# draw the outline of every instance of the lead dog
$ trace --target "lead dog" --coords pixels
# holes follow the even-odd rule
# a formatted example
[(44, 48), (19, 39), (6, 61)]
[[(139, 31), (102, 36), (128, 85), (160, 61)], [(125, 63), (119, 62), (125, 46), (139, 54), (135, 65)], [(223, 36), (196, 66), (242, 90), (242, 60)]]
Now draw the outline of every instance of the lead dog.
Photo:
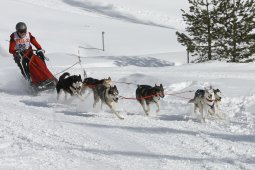
[(82, 82), (81, 75), (74, 75), (70, 76), (70, 73), (66, 72), (59, 77), (59, 80), (56, 86), (57, 94), (57, 99), (59, 99), (60, 93), (62, 91), (64, 91), (65, 95), (65, 101), (67, 98), (67, 94), (70, 94), (71, 96), (76, 95), (80, 98), (80, 93), (82, 86)]
[(115, 106), (118, 101), (118, 97), (119, 93), (117, 88), (115, 84), (112, 88), (112, 86), (106, 86), (102, 84), (98, 84), (100, 85), (97, 85), (94, 91), (94, 102), (93, 107), (95, 107), (97, 103), (101, 100), (101, 110), (104, 103), (105, 104), (106, 104), (116, 116), (120, 119), (124, 119), (124, 118), (120, 116), (118, 112), (116, 111)]
[[(160, 99), (160, 98), (164, 98), (164, 89), (162, 84), (161, 83), (158, 87), (155, 83), (155, 85), (154, 87), (147, 85), (138, 85), (137, 89), (136, 90), (136, 98), (137, 100), (141, 105), (146, 115), (149, 115), (150, 108), (150, 104), (153, 103), (155, 103), (157, 106), (157, 112), (161, 111), (158, 103)], [(147, 110), (146, 108), (147, 105)], [(146, 107), (145, 105), (146, 103)]]
[(194, 112), (197, 116), (198, 114), (198, 110), (200, 113), (200, 119), (203, 123), (205, 120), (205, 118), (207, 114), (220, 116), (219, 113), (219, 104), (221, 100), (221, 91), (218, 89), (208, 88), (210, 89), (206, 89), (202, 90), (203, 89), (198, 89), (195, 93), (195, 94), (194, 98), (189, 101), (189, 103), (194, 103)]
[(219, 117), (220, 118), (224, 118), (222, 117), (223, 115), (221, 114), (224, 114), (220, 112), (220, 110), (219, 106), (222, 98), (222, 94), (220, 90), (218, 89), (212, 89), (214, 90), (215, 98), (215, 103), (214, 108), (216, 109), (212, 110), (214, 111), (209, 114), (214, 115), (215, 115)]

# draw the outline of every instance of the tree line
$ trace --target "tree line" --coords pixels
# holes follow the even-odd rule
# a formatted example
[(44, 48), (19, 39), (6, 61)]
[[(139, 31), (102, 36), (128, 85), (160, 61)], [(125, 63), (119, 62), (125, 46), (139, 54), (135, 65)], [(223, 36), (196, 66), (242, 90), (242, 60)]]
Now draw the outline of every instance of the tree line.
[(185, 32), (176, 32), (178, 42), (185, 46), (188, 54), (192, 54), (192, 56), (197, 56), (196, 62), (202, 62), (210, 60), (222, 60), (230, 62), (252, 62), (255, 58), (254, 54), (255, 52), (255, 5), (254, 0), (188, 0), (189, 4), (189, 13), (181, 9), (183, 19), (186, 24)]

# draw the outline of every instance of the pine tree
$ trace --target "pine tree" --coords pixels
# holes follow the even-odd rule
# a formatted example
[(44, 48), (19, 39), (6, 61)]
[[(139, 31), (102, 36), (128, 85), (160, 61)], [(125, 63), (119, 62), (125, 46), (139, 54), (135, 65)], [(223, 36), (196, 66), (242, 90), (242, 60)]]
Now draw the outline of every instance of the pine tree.
[(217, 53), (219, 57), (224, 58), (228, 61), (235, 62), (246, 62), (251, 61), (251, 57), (255, 52), (255, 30), (254, 32), (255, 24), (255, 5), (254, 0), (222, 0), (220, 4), (216, 15), (219, 16), (216, 18), (217, 22), (216, 34), (218, 41), (216, 42), (217, 48)]
[[(215, 22), (214, 24), (216, 13), (216, 7), (218, 6), (219, 2), (218, 0), (188, 0), (191, 6), (189, 8), (189, 13), (186, 13), (184, 10), (180, 10), (183, 12), (182, 16), (187, 25), (186, 30), (189, 36), (183, 33), (177, 32), (176, 31), (178, 41), (183, 45), (187, 46), (187, 50), (193, 49), (193, 54), (194, 55), (198, 55), (199, 57), (199, 61), (211, 60), (214, 59), (214, 54), (215, 54), (213, 50), (215, 39), (215, 35), (213, 34), (215, 29)], [(192, 51), (188, 51), (188, 52), (192, 52)]]
[(184, 46), (186, 46), (187, 56), (187, 63), (191, 62), (190, 61), (190, 59), (189, 54), (194, 52), (195, 48), (195, 47), (191, 39), (183, 33), (176, 32), (178, 42), (182, 44)]

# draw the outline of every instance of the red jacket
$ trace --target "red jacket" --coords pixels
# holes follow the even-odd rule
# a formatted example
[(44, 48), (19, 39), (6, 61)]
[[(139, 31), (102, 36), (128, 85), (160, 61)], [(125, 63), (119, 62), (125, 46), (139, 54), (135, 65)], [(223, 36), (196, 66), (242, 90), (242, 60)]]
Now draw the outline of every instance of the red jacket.
[[(12, 33), (10, 37), (9, 52), (15, 56), (16, 50), (17, 50), (16, 47), (16, 42), (14, 38), (14, 33), (16, 32)], [(33, 44), (36, 48), (38, 50), (42, 49), (40, 45), (37, 41), (34, 36), (33, 37), (29, 31), (30, 43)], [(30, 57), (33, 55), (32, 47), (30, 44), (29, 48), (24, 51), (25, 56)]]

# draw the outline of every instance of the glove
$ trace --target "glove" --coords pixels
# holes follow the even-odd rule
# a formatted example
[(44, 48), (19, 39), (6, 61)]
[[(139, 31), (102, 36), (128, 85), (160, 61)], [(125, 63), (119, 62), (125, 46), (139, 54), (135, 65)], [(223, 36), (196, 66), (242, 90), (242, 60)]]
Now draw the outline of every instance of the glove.
[(44, 54), (45, 54), (45, 50), (44, 49), (41, 49), (37, 50), (37, 53), (42, 52)]
[(44, 54), (45, 54), (45, 50), (43, 49), (39, 49), (41, 50), (37, 50), (36, 53), (38, 55), (42, 57), (46, 60), (49, 61), (49, 57), (48, 59)]

